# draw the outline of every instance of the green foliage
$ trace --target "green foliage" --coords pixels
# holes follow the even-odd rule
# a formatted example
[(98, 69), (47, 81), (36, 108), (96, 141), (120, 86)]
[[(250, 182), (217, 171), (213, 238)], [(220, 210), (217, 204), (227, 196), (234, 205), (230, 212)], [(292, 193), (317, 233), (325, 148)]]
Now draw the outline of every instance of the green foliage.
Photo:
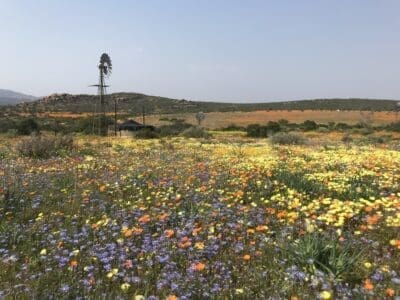
[(144, 128), (144, 129), (139, 130), (135, 132), (135, 136), (136, 138), (145, 139), (152, 139), (159, 138), (159, 133), (152, 129), (148, 128)]
[(94, 117), (93, 116), (89, 117), (81, 118), (75, 121), (72, 130), (75, 132), (80, 132), (86, 134), (97, 134), (99, 130), (99, 125), (101, 121), (106, 127), (114, 123), (112, 119), (113, 118), (100, 116), (101, 117)]
[(177, 136), (184, 132), (187, 129), (193, 126), (187, 123), (182, 120), (178, 120), (169, 125), (164, 125), (158, 128), (158, 132), (160, 136), (160, 137)]
[(274, 135), (270, 138), (270, 142), (273, 144), (286, 145), (304, 145), (308, 143), (307, 139), (303, 136), (298, 134), (290, 133), (285, 133), (281, 132), (283, 133), (278, 133)]
[(231, 124), (226, 127), (221, 128), (220, 130), (223, 131), (246, 131), (246, 127), (235, 125), (237, 124)]
[(34, 119), (30, 118), (25, 118), (21, 120), (20, 120), (17, 125), (17, 133), (21, 135), (30, 135), (31, 133), (38, 132), (39, 130), (39, 125)]
[(10, 130), (15, 129), (17, 125), (15, 121), (13, 119), (9, 118), (1, 117), (0, 120), (0, 133), (5, 133), (9, 131)]
[(314, 121), (310, 120), (308, 120), (304, 121), (301, 125), (301, 128), (306, 131), (316, 130), (318, 128), (318, 124)]
[(208, 138), (211, 136), (205, 129), (197, 127), (191, 127), (183, 131), (182, 135), (187, 138)]
[(361, 247), (353, 243), (352, 241), (340, 242), (338, 236), (321, 233), (310, 233), (304, 235), (294, 242), (286, 246), (286, 251), (289, 261), (304, 270), (313, 275), (317, 270), (337, 279), (345, 279), (349, 281), (359, 281), (362, 275), (357, 273), (356, 267), (360, 265), (364, 252)]
[(388, 130), (394, 131), (396, 132), (400, 132), (400, 122), (396, 122), (392, 123), (385, 128)]

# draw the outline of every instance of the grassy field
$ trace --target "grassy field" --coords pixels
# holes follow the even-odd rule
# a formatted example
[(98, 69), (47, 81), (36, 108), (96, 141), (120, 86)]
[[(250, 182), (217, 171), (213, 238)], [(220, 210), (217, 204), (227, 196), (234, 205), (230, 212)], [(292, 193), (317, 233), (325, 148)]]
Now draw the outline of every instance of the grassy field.
[[(234, 124), (240, 126), (246, 126), (250, 124), (265, 124), (269, 121), (276, 121), (285, 119), (293, 123), (301, 123), (307, 120), (312, 120), (318, 123), (340, 122), (344, 123), (353, 124), (369, 119), (371, 123), (376, 125), (381, 124), (387, 124), (400, 120), (398, 114), (394, 112), (372, 112), (349, 111), (317, 111), (313, 110), (295, 111), (270, 111), (238, 112), (215, 112), (207, 113), (205, 119), (202, 123), (203, 126), (210, 129), (219, 129)], [(161, 117), (181, 119), (185, 119), (188, 123), (197, 124), (195, 114), (174, 114)], [(160, 116), (156, 115), (146, 116), (147, 122), (156, 126), (168, 123), (164, 121), (160, 121)]]
[[(399, 121), (400, 119), (399, 113), (393, 112), (381, 112), (355, 111), (329, 111), (303, 110), (305, 111), (295, 110), (290, 111), (284, 110), (276, 110), (264, 111), (242, 112), (215, 112), (205, 113), (206, 117), (202, 124), (205, 127), (212, 130), (219, 129), (234, 124), (240, 126), (246, 126), (250, 124), (265, 124), (269, 121), (276, 121), (285, 119), (293, 123), (301, 123), (307, 120), (312, 120), (318, 123), (327, 123), (332, 122), (341, 123), (355, 124), (359, 122), (368, 120), (372, 124), (376, 125), (387, 124)], [(158, 114), (146, 116), (146, 123), (156, 126), (168, 124), (170, 123), (162, 119), (183, 119), (192, 124), (198, 124), (194, 113), (184, 113), (180, 114)], [(83, 113), (79, 114), (62, 112), (64, 113), (46, 113), (38, 114), (39, 117), (61, 118), (71, 118), (73, 119), (92, 116), (90, 113)], [(123, 120), (129, 118), (129, 115), (120, 115), (119, 119)], [(142, 117), (132, 116), (141, 123)], [(112, 113), (107, 114), (112, 117)], [(21, 115), (29, 115), (21, 113)]]
[(288, 299), (333, 298), (379, 299), (400, 296), (400, 156), (397, 139), (381, 145), (341, 141), (343, 133), (323, 134), (312, 132), (307, 134), (310, 143), (300, 146), (273, 145), (266, 139), (243, 138), (242, 133), (214, 133), (213, 139), (185, 139), (180, 137), (164, 140), (141, 140), (118, 138), (75, 137), (74, 148), (47, 159), (35, 159), (20, 156), (15, 149), (22, 138), (0, 137), (0, 298), (75, 298), (170, 299), (264, 299), (269, 297)]

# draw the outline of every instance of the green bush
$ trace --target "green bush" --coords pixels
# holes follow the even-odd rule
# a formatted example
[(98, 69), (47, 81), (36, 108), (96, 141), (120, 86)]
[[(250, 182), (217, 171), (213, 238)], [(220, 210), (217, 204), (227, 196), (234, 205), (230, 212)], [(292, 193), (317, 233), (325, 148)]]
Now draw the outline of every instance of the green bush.
[(400, 132), (400, 122), (395, 122), (390, 124), (385, 128), (388, 130), (399, 132)]
[(187, 138), (209, 138), (210, 136), (210, 135), (207, 131), (202, 128), (196, 127), (191, 127), (183, 131), (182, 135)]
[(288, 133), (277, 133), (270, 138), (270, 142), (273, 144), (288, 145), (303, 145), (307, 144), (307, 139), (303, 136), (298, 134)]
[(97, 117), (95, 118), (94, 119), (92, 115), (91, 117), (81, 118), (76, 121), (73, 126), (72, 131), (76, 132), (80, 132), (86, 134), (97, 134), (99, 130), (99, 125), (102, 121), (104, 125), (108, 127), (109, 125), (113, 124), (113, 122), (112, 118), (108, 117), (103, 117), (99, 118)]
[(145, 128), (140, 130), (139, 130), (135, 132), (135, 137), (141, 139), (150, 139), (159, 138), (159, 133), (154, 130), (153, 130), (149, 128)]
[(318, 128), (318, 124), (314, 121), (310, 120), (308, 120), (304, 121), (301, 125), (301, 128), (306, 131), (316, 130)]
[(22, 156), (30, 157), (35, 158), (48, 158), (52, 156), (59, 155), (62, 151), (69, 150), (73, 149), (73, 141), (72, 137), (68, 136), (48, 137), (40, 135), (33, 135), (20, 141), (16, 146), (16, 151)]
[(328, 234), (320, 233), (310, 233), (303, 236), (294, 242), (285, 247), (286, 253), (288, 256), (288, 261), (301, 269), (306, 270), (307, 273), (314, 274), (317, 270), (338, 279), (345, 279), (351, 281), (357, 281), (362, 278), (362, 274), (357, 273), (357, 268), (362, 260), (364, 252), (360, 246), (355, 244), (350, 240), (345, 243), (341, 243), (337, 236), (332, 236)]
[(17, 126), (16, 122), (12, 119), (8, 118), (0, 118), (0, 131), (1, 133), (5, 133), (9, 131), (10, 130), (15, 130)]
[(39, 132), (39, 126), (37, 122), (34, 119), (30, 118), (27, 118), (20, 120), (17, 125), (17, 133), (21, 135), (29, 135), (35, 132)]
[(158, 130), (158, 132), (161, 137), (176, 136), (180, 135), (182, 133), (187, 129), (193, 126), (181, 120), (178, 120), (173, 123), (174, 124), (161, 126)]
[(234, 125), (236, 124), (231, 124), (226, 127), (221, 128), (220, 130), (223, 131), (246, 131), (246, 128), (242, 126)]

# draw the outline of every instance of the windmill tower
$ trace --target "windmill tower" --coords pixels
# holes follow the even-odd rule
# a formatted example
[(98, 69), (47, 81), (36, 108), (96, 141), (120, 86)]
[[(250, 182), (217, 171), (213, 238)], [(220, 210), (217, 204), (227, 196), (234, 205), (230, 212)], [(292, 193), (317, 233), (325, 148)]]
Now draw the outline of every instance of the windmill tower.
[(105, 78), (108, 78), (110, 76), (112, 69), (112, 63), (110, 58), (107, 53), (103, 53), (100, 58), (100, 61), (98, 66), (99, 72), (99, 83), (95, 85), (98, 89), (99, 101), (99, 112), (97, 112), (97, 103), (95, 104), (94, 117), (97, 113), (97, 122), (95, 122), (95, 118), (93, 118), (93, 133), (101, 135), (107, 135), (107, 125), (108, 127), (106, 116), (106, 107), (105, 102), (106, 88), (110, 86), (105, 84)]

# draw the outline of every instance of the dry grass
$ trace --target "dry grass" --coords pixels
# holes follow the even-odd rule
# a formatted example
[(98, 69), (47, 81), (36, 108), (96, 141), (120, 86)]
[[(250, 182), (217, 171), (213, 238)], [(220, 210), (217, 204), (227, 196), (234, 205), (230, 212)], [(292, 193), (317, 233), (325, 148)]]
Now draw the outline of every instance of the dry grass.
[[(245, 126), (256, 123), (263, 124), (267, 123), (269, 121), (277, 121), (281, 119), (286, 119), (294, 123), (301, 123), (306, 120), (313, 120), (319, 123), (338, 122), (353, 124), (357, 123), (368, 118), (372, 121), (373, 124), (387, 124), (399, 120), (400, 117), (394, 112), (374, 112), (374, 113), (355, 111), (314, 111), (308, 110), (302, 111), (296, 110), (298, 111), (265, 111), (243, 112), (217, 112), (207, 113), (205, 119), (202, 124), (205, 127), (211, 129), (216, 129), (228, 126), (232, 124), (240, 126)], [(185, 113), (187, 114), (159, 115), (146, 116), (146, 119), (148, 123), (156, 126), (169, 123), (165, 121), (160, 121), (160, 118), (164, 117), (182, 119), (192, 124), (196, 124), (195, 114)]]
[[(298, 110), (286, 111), (288, 110), (279, 110), (269, 111), (261, 110), (263, 111), (243, 112), (216, 112), (206, 113), (206, 117), (202, 124), (205, 127), (209, 129), (217, 129), (234, 124), (240, 126), (245, 126), (257, 123), (264, 124), (270, 121), (277, 121), (281, 119), (286, 119), (294, 123), (301, 123), (306, 120), (313, 120), (319, 123), (326, 123), (330, 122), (354, 124), (367, 119), (371, 120), (373, 124), (386, 124), (400, 120), (400, 113), (392, 112), (375, 112), (351, 111), (328, 111), (306, 110), (302, 111)], [(158, 114), (146, 116), (146, 123), (157, 126), (170, 123), (167, 121), (159, 121), (163, 118), (173, 119), (171, 118), (183, 119), (187, 122), (193, 124), (198, 124), (194, 113), (181, 113), (179, 114), (168, 114), (164, 115)], [(63, 118), (79, 118), (91, 116), (91, 113), (83, 113), (79, 114), (66, 112), (58, 113), (41, 113), (37, 115), (40, 117)], [(136, 120), (141, 121), (141, 117), (137, 117)], [(106, 115), (113, 116), (112, 112)]]

